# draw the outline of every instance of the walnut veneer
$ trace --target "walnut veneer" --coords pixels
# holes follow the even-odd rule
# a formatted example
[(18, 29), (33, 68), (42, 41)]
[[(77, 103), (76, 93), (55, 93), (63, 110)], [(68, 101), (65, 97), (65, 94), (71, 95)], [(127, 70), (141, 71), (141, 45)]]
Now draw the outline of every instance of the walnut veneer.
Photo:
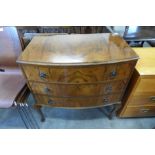
[(34, 37), (30, 43), (24, 51), (20, 56), (17, 62), (19, 63), (24, 75), (27, 80), (28, 85), (33, 94), (36, 101), (36, 105), (41, 106), (45, 106), (69, 108), (82, 108), (99, 107), (116, 103), (121, 103), (122, 97), (123, 95), (129, 80), (133, 72), (134, 67), (137, 61), (138, 57), (135, 53), (122, 38), (117, 35), (109, 34), (73, 34), (69, 35), (40, 36)]

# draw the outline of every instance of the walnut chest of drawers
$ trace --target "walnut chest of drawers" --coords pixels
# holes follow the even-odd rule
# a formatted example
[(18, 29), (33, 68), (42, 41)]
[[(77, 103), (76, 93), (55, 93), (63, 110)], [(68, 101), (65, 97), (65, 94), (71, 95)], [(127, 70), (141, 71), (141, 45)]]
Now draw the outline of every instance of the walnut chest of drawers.
[(134, 49), (139, 56), (140, 58), (138, 61), (132, 77), (130, 83), (123, 99), (123, 105), (124, 105), (120, 111), (119, 114), (120, 117), (140, 117), (151, 116), (155, 116), (155, 48), (136, 48)]
[(133, 72), (136, 63), (138, 58), (136, 54), (128, 45), (122, 38), (117, 35), (107, 34), (73, 34), (69, 35), (40, 36), (34, 37), (30, 43), (21, 55), (17, 61), (19, 64), (27, 81), (27, 83), (36, 101), (36, 106), (45, 106), (69, 108), (88, 108), (99, 107), (116, 103), (121, 103), (122, 95), (123, 95), (129, 80)]

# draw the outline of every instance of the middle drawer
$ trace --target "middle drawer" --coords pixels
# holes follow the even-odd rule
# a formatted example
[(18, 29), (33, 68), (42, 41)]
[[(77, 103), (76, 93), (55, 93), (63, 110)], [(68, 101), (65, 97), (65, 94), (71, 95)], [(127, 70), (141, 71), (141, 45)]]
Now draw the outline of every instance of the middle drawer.
[(99, 96), (104, 94), (119, 93), (123, 91), (126, 85), (127, 81), (128, 80), (122, 80), (120, 81), (108, 82), (104, 83), (88, 84), (55, 84), (45, 83), (33, 82), (29, 82), (30, 85), (32, 90), (35, 94), (41, 94), (53, 96), (60, 97), (68, 97), (91, 96)]
[(149, 92), (151, 93), (139, 94), (133, 95), (132, 98), (130, 98), (129, 102), (131, 103), (127, 106), (138, 106), (147, 105), (145, 106), (150, 105), (151, 106), (155, 106), (155, 92), (151, 92), (153, 93)]

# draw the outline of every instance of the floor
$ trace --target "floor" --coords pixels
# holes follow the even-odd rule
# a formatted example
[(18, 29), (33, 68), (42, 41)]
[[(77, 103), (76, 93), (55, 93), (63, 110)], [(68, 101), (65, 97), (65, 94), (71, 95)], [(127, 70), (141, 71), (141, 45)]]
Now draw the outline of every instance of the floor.
[[(46, 120), (45, 122), (41, 122), (40, 120), (40, 116), (37, 111), (33, 109), (33, 105), (34, 101), (32, 96), (30, 95), (28, 99), (28, 103), (32, 111), (34, 118), (38, 125), (40, 129), (149, 129), (154, 127), (155, 125), (155, 117), (149, 118), (134, 118), (120, 119), (114, 116), (112, 120), (110, 120), (100, 111), (98, 109), (76, 110), (61, 109), (55, 108), (43, 108), (43, 111), (46, 116)], [(26, 128), (16, 108), (14, 107), (15, 108), (5, 109), (0, 109), (0, 128), (7, 129), (24, 129)]]

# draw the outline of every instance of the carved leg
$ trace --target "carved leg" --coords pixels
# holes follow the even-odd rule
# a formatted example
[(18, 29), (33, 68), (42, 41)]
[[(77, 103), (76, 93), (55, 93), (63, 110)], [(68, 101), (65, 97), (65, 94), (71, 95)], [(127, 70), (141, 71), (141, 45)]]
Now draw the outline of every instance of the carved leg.
[(144, 41), (141, 42), (141, 47), (143, 47), (144, 43)]
[(104, 108), (97, 108), (103, 113), (104, 113), (105, 116), (108, 117), (109, 121), (110, 120), (112, 119), (112, 115)]
[(103, 108), (99, 108), (99, 110), (103, 112), (105, 116), (106, 115), (111, 121), (113, 115), (120, 107), (120, 105), (118, 104), (112, 104), (114, 105), (109, 105), (109, 107), (113, 107), (109, 110), (107, 110), (104, 106)]
[(116, 114), (116, 111), (122, 106), (119, 104), (114, 104), (110, 112), (109, 113), (110, 116), (112, 117), (113, 114)]
[(112, 105), (112, 108), (109, 112), (109, 117), (112, 119), (113, 114), (115, 110), (115, 105)]
[(45, 117), (41, 109), (43, 107), (41, 106), (35, 105), (36, 110), (37, 110), (41, 117), (41, 122), (44, 122), (45, 121)]

